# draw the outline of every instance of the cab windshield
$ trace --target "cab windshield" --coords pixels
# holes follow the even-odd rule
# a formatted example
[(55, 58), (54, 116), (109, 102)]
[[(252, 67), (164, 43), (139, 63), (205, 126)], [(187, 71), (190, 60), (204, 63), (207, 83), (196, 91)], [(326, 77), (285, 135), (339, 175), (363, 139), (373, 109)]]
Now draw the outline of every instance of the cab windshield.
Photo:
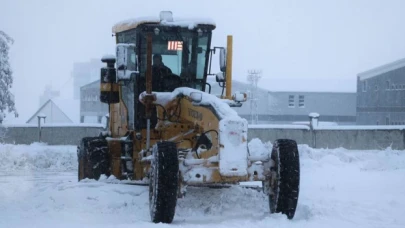
[[(151, 33), (152, 39), (152, 51), (153, 61), (152, 59), (153, 69), (160, 67), (157, 71), (153, 70), (152, 77), (156, 79), (161, 77), (163, 81), (166, 77), (171, 77), (170, 81), (178, 81), (179, 86), (185, 86), (201, 90), (205, 89), (205, 78), (206, 66), (208, 61), (209, 51), (209, 32), (198, 36), (197, 32), (186, 29), (183, 31), (167, 31), (160, 29), (161, 30), (158, 35), (152, 33), (141, 32), (139, 46), (140, 44), (139, 57), (139, 70), (141, 78), (146, 76), (146, 48), (147, 35)], [(162, 89), (156, 88), (152, 90), (158, 91)]]

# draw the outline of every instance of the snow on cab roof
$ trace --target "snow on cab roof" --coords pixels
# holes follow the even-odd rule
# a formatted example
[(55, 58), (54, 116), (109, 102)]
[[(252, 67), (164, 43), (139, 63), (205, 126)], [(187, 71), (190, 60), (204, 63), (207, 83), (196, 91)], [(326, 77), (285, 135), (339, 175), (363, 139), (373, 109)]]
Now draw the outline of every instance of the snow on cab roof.
[(136, 28), (139, 24), (153, 23), (170, 26), (174, 26), (187, 27), (191, 29), (195, 28), (198, 25), (212, 25), (215, 29), (216, 24), (212, 19), (208, 18), (173, 18), (171, 11), (163, 11), (160, 13), (160, 17), (140, 17), (132, 19), (125, 20), (117, 23), (112, 27), (112, 32), (117, 33)]

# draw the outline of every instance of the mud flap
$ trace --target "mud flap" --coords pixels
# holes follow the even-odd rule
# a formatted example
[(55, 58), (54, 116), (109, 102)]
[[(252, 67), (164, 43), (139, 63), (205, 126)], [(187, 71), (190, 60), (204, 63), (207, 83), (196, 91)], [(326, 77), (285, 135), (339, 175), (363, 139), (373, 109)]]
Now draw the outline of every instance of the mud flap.
[(219, 124), (219, 138), (220, 142), (219, 161), (219, 171), (222, 176), (248, 176), (248, 156), (247, 133), (247, 121), (243, 119), (231, 120), (233, 119), (222, 119)]

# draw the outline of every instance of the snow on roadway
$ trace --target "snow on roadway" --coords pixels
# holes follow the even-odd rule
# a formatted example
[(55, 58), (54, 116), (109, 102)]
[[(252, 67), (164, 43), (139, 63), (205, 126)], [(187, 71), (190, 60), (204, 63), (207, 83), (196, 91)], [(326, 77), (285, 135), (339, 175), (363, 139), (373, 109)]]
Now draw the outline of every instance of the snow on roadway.
[(346, 228), (405, 227), (405, 152), (388, 149), (371, 151), (350, 151), (343, 149), (313, 149), (305, 145), (299, 145), (301, 160), (301, 188), (296, 217), (291, 221), (280, 215), (269, 215), (267, 197), (255, 190), (235, 187), (227, 189), (189, 188), (185, 199), (179, 199), (173, 224), (151, 224), (148, 209), (148, 189), (144, 186), (113, 184), (118, 181), (105, 179), (98, 182), (90, 180), (77, 182), (76, 146), (49, 146), (41, 144), (23, 145), (0, 145), (0, 227), (119, 227), (256, 227), (314, 227), (318, 228), (333, 227)]

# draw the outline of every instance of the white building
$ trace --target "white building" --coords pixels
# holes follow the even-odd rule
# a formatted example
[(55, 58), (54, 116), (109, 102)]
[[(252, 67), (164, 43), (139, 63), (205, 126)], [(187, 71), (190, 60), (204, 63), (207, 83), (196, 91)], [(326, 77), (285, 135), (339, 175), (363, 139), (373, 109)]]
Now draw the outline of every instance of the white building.
[(76, 124), (80, 122), (80, 100), (53, 98), (46, 102), (28, 119), (26, 123), (33, 124), (38, 124), (38, 117), (36, 116), (42, 115), (46, 116), (45, 123), (50, 124)]

